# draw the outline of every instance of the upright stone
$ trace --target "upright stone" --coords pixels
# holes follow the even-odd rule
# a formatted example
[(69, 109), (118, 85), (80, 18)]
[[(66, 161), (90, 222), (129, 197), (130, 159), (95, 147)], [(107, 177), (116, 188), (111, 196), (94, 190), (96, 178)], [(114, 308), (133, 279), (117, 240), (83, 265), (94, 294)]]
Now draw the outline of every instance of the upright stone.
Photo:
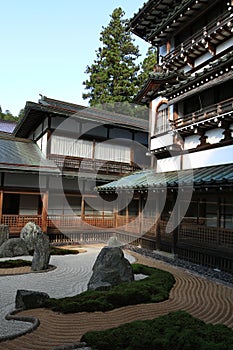
[(33, 256), (31, 269), (33, 270), (31, 271), (38, 271), (47, 269), (49, 265), (50, 253), (50, 248), (49, 239), (47, 235), (45, 235), (41, 230), (37, 233), (37, 237), (35, 243), (34, 255)]
[(22, 229), (20, 234), (20, 238), (24, 239), (26, 243), (27, 247), (29, 251), (33, 251), (35, 249), (35, 245), (37, 238), (38, 233), (41, 232), (41, 228), (33, 222), (28, 222)]
[(124, 256), (123, 250), (119, 247), (120, 244), (115, 239), (111, 239), (110, 244), (102, 249), (99, 254), (97, 258), (93, 267), (93, 273), (88, 284), (88, 290), (102, 290), (109, 289), (123, 282), (130, 282), (134, 280), (134, 276), (133, 271), (131, 265), (128, 260)]
[(7, 240), (9, 239), (9, 229), (7, 225), (0, 225), (0, 246)]

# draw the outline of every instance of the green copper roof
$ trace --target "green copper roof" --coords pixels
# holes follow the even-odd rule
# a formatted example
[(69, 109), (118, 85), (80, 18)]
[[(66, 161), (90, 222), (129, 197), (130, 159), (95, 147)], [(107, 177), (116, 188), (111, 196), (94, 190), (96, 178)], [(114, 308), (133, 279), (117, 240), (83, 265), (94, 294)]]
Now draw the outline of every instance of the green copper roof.
[(38, 146), (34, 142), (30, 140), (11, 137), (8, 137), (4, 135), (0, 135), (0, 150), (1, 154), (0, 161), (0, 170), (4, 170), (13, 171), (17, 170), (20, 171), (46, 172), (53, 173), (57, 173), (58, 170), (54, 163), (50, 161), (45, 159)]
[(206, 167), (198, 169), (192, 169), (177, 171), (173, 171), (160, 173), (156, 173), (155, 170), (147, 170), (136, 172), (128, 176), (126, 176), (118, 180), (99, 187), (96, 189), (99, 191), (108, 191), (133, 189), (162, 188), (184, 186), (192, 186), (197, 187), (205, 185), (210, 186), (208, 185), (215, 186), (221, 184), (233, 184), (233, 164), (224, 164), (226, 165), (221, 165)]

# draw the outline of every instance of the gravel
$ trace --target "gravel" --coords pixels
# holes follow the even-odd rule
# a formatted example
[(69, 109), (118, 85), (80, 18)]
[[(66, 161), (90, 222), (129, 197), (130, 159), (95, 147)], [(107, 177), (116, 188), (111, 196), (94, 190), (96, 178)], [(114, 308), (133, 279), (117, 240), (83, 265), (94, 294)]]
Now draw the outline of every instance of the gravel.
[(233, 274), (228, 273), (220, 270), (216, 268), (211, 268), (203, 266), (180, 259), (176, 257), (172, 256), (172, 254), (167, 254), (162, 252), (158, 252), (151, 250), (131, 245), (128, 245), (127, 249), (138, 253), (142, 255), (153, 259), (160, 260), (173, 266), (184, 269), (199, 276), (212, 280), (215, 282), (227, 285), (233, 287)]
[[(0, 276), (0, 326), (0, 339), (1, 339), (25, 332), (31, 328), (31, 323), (27, 322), (8, 320), (5, 319), (6, 315), (15, 309), (15, 298), (17, 290), (20, 289), (39, 291), (47, 293), (50, 297), (59, 298), (66, 296), (72, 296), (87, 290), (87, 285), (92, 273), (92, 267), (101, 248), (102, 247), (85, 247), (86, 252), (75, 255), (55, 256), (51, 256), (50, 264), (56, 266), (56, 269), (47, 272), (39, 273), (31, 273), (22, 275)], [(136, 260), (133, 257), (125, 254), (130, 263)], [(30, 260), (33, 258), (26, 256), (24, 257), (19, 257), (25, 260)], [(0, 261), (6, 260), (4, 257)]]

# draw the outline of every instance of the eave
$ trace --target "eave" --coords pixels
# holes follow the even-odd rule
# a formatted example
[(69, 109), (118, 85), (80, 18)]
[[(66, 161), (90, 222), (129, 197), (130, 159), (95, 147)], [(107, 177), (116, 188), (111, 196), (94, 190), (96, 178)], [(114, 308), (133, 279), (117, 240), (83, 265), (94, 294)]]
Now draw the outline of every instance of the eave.
[(150, 101), (154, 99), (161, 87), (165, 86), (168, 84), (174, 84), (178, 82), (179, 80), (184, 78), (184, 77), (183, 73), (176, 71), (166, 72), (162, 71), (158, 73), (153, 72), (149, 74), (149, 78), (147, 80), (144, 84), (142, 88), (135, 97), (134, 101), (138, 103), (148, 104)]
[(186, 97), (188, 97), (207, 88), (207, 84), (209, 88), (213, 85), (219, 84), (225, 81), (229, 80), (233, 78), (233, 72), (231, 67), (233, 63), (233, 52), (231, 51), (225, 55), (210, 62), (208, 66), (204, 68), (202, 72), (196, 73), (193, 75), (187, 75), (186, 78), (176, 84), (170, 86), (162, 91), (159, 92), (160, 95), (165, 96), (169, 100), (169, 104), (173, 104)]
[(165, 41), (172, 31), (172, 33), (179, 31), (181, 27), (186, 25), (186, 23), (190, 21), (190, 16), (193, 17), (198, 13), (204, 10), (209, 6), (213, 5), (214, 1), (204, 0), (184, 0), (178, 4), (174, 4), (174, 1), (170, 0), (163, 0), (159, 1), (149, 0), (144, 6), (136, 15), (130, 20), (129, 25), (130, 30), (136, 35), (140, 37), (144, 40), (154, 45), (158, 45)]

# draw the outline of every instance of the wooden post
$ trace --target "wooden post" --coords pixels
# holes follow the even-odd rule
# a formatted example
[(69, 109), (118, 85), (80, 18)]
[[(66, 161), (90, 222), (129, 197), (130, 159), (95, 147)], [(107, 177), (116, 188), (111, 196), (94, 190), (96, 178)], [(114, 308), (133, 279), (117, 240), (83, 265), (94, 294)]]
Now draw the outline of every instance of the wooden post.
[(43, 194), (42, 207), (42, 231), (45, 233), (47, 233), (47, 220), (48, 204), (48, 191)]
[(115, 207), (113, 212), (114, 214), (114, 226), (116, 229), (118, 224), (117, 215), (117, 210)]
[(81, 203), (81, 218), (83, 222), (85, 219), (85, 201), (84, 196), (82, 196)]
[(155, 200), (156, 202), (156, 226), (155, 230), (156, 242), (156, 250), (160, 251), (161, 247), (161, 235), (160, 224), (161, 206), (160, 196), (158, 195), (157, 195)]
[(129, 217), (129, 205), (126, 205), (126, 230), (128, 231)]
[(139, 234), (142, 235), (143, 227), (143, 214), (142, 205), (143, 197), (142, 193), (139, 197)]
[(0, 191), (0, 225), (2, 222), (2, 216), (3, 202), (3, 191)]
[[(179, 231), (179, 226), (178, 228), (179, 223), (180, 211), (179, 204), (177, 207), (173, 209), (172, 218), (172, 224), (173, 228), (172, 235), (172, 252), (175, 256), (177, 252), (178, 235)], [(174, 194), (173, 195), (173, 199), (174, 207), (175, 207), (177, 203), (176, 202), (176, 197), (177, 197), (176, 193)]]

